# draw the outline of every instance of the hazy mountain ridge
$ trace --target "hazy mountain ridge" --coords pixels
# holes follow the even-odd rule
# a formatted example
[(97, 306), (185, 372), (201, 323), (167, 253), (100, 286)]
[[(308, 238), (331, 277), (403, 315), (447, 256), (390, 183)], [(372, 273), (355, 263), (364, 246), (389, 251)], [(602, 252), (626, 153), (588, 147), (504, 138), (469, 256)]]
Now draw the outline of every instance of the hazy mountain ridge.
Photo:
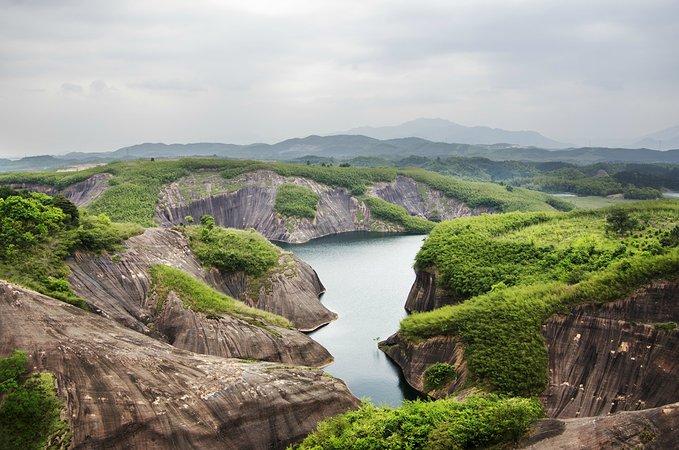
[(196, 143), (180, 144), (146, 143), (126, 147), (110, 152), (87, 153), (75, 152), (57, 156), (43, 156), (29, 157), (16, 160), (0, 159), (0, 171), (40, 170), (57, 169), (85, 163), (94, 163), (143, 158), (168, 158), (190, 156), (212, 156), (232, 158), (275, 160), (296, 160), (311, 156), (324, 158), (349, 159), (359, 156), (398, 159), (414, 155), (429, 157), (461, 156), (466, 157), (484, 157), (495, 161), (514, 160), (539, 162), (560, 161), (581, 164), (606, 162), (679, 163), (679, 150), (660, 151), (647, 149), (588, 147), (551, 150), (535, 147), (518, 147), (508, 144), (481, 145), (435, 142), (421, 138), (411, 137), (382, 140), (360, 135), (345, 135), (323, 136), (313, 135), (303, 138), (293, 138), (274, 144), (259, 143), (244, 145), (217, 143)]
[(565, 148), (571, 145), (548, 138), (533, 130), (512, 131), (484, 126), (465, 126), (448, 120), (440, 119), (419, 118), (399, 125), (376, 127), (367, 126), (350, 129), (346, 134), (363, 135), (379, 139), (392, 139), (410, 137), (417, 137), (438, 142), (488, 145), (500, 143), (523, 146), (533, 146), (545, 148)]

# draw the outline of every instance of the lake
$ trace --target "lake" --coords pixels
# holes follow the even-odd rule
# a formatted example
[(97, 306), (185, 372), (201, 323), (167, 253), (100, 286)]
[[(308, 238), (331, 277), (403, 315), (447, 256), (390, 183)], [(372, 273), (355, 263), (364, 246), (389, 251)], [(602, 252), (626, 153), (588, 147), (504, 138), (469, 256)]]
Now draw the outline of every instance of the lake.
[(404, 305), (415, 276), (412, 265), (425, 236), (387, 236), (374, 233), (351, 233), (317, 239), (305, 244), (283, 246), (311, 265), (317, 272), (327, 291), (321, 298), (324, 305), (339, 315), (337, 320), (310, 334), (312, 338), (328, 349), (334, 357), (334, 362), (325, 368), (327, 372), (345, 381), (353, 394), (360, 398), (369, 398), (376, 404), (400, 405), (404, 398), (411, 399), (417, 397), (417, 393), (405, 382), (398, 367), (387, 358), (377, 347), (377, 343), (397, 331), (401, 319), (406, 315)]

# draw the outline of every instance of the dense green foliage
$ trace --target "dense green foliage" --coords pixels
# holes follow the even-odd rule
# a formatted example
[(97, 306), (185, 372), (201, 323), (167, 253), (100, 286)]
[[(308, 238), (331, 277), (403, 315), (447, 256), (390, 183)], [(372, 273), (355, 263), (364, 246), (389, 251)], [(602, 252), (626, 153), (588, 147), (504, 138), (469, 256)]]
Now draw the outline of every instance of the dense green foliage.
[(435, 223), (426, 219), (419, 217), (410, 215), (406, 209), (401, 206), (388, 202), (380, 198), (364, 196), (361, 198), (370, 210), (373, 217), (397, 224), (402, 226), (406, 232), (421, 234), (426, 234), (434, 227)]
[(114, 251), (123, 240), (141, 231), (139, 225), (127, 224), (114, 224), (105, 215), (95, 216), (87, 214), (80, 215), (74, 220), (74, 206), (64, 199), (36, 193), (21, 193), (0, 198), (0, 240), (4, 243), (0, 248), (0, 278), (20, 284), (45, 294), (81, 307), (85, 307), (85, 302), (73, 293), (67, 281), (68, 269), (64, 262), (65, 258), (77, 249), (97, 251)]
[(194, 311), (212, 315), (228, 314), (255, 323), (269, 324), (287, 328), (293, 327), (288, 320), (280, 316), (265, 311), (250, 307), (235, 299), (213, 289), (203, 282), (195, 278), (182, 270), (163, 265), (154, 265), (150, 270), (153, 291), (158, 297), (158, 309), (162, 306), (170, 292), (176, 293), (185, 307)]
[(405, 402), (400, 408), (378, 407), (366, 402), (357, 410), (348, 412), (319, 423), (316, 431), (307, 437), (297, 448), (307, 450), (392, 449), (457, 449), (486, 448), (494, 445), (513, 442), (519, 439), (533, 422), (541, 417), (542, 409), (537, 399), (505, 398), (490, 395), (486, 396), (472, 396), (461, 402), (451, 399), (439, 400), (434, 402), (424, 401)]
[(29, 374), (27, 366), (28, 362), (26, 352), (15, 350), (11, 355), (0, 359), (0, 448), (8, 450), (27, 450), (44, 448), (49, 444), (67, 447), (69, 438), (68, 424), (60, 419), (60, 414), (63, 404), (57, 396), (53, 377), (50, 373)]
[(313, 191), (307, 187), (293, 184), (284, 184), (278, 187), (276, 195), (274, 208), (276, 212), (285, 216), (314, 219), (315, 218), (319, 196)]
[(629, 199), (644, 200), (648, 200), (657, 199), (662, 197), (662, 193), (658, 190), (654, 188), (648, 187), (644, 187), (640, 188), (629, 185), (623, 191), (624, 198)]
[(551, 196), (546, 200), (547, 204), (551, 206), (555, 209), (559, 211), (567, 212), (572, 210), (576, 207), (572, 203), (557, 197)]
[(467, 300), (462, 303), (407, 317), (401, 323), (401, 334), (407, 339), (415, 340), (438, 335), (455, 335), (463, 340), (469, 370), (477, 383), (510, 395), (535, 395), (544, 389), (547, 378), (547, 354), (539, 327), (547, 317), (568, 305), (586, 302), (605, 302), (620, 298), (651, 279), (676, 275), (679, 271), (679, 248), (672, 245), (670, 225), (679, 221), (679, 204), (670, 200), (625, 206), (625, 212), (639, 224), (634, 232), (623, 235), (608, 231), (606, 218), (610, 211), (556, 213), (516, 213), (457, 220), (440, 224), (432, 232), (416, 257), (417, 268), (436, 269), (442, 287), (455, 297)]
[(255, 230), (246, 230), (228, 229), (214, 226), (214, 221), (206, 221), (211, 216), (205, 216), (201, 221), (203, 225), (186, 227), (185, 232), (189, 238), (189, 242), (192, 250), (199, 260), (205, 265), (217, 268), (228, 273), (241, 271), (249, 275), (257, 277), (264, 274), (278, 263), (280, 250)]
[(533, 210), (547, 210), (551, 209), (545, 202), (550, 197), (542, 193), (521, 188), (509, 190), (505, 187), (495, 183), (467, 181), (419, 169), (405, 169), (398, 172), (412, 178), (442, 192), (449, 197), (461, 200), (471, 207), (485, 207), (500, 211)]
[(457, 374), (454, 369), (450, 364), (437, 362), (429, 366), (424, 372), (424, 388), (427, 392), (444, 387), (457, 378)]

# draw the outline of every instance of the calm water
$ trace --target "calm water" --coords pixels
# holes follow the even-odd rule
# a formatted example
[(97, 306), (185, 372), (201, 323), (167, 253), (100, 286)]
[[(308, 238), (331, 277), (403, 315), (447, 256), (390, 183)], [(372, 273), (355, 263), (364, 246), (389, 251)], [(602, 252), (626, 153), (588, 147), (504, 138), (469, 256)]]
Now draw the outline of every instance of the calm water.
[(360, 398), (369, 397), (376, 404), (399, 405), (404, 398), (415, 398), (416, 394), (404, 381), (399, 370), (377, 347), (378, 340), (383, 340), (398, 329), (399, 321), (405, 316), (404, 305), (407, 295), (415, 277), (412, 265), (414, 258), (422, 243), (423, 236), (378, 236), (366, 233), (353, 233), (318, 239), (306, 244), (285, 246), (314, 268), (327, 289), (321, 300), (327, 307), (340, 315), (337, 320), (311, 334), (314, 339), (327, 348), (334, 357), (334, 363), (326, 367), (327, 372), (345, 381), (353, 394)]

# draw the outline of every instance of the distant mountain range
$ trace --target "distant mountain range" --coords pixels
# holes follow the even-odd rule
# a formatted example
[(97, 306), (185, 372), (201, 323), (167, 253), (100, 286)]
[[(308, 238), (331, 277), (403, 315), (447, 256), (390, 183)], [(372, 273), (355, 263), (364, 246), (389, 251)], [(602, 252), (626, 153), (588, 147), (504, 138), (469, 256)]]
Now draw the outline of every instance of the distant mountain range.
[(414, 155), (435, 158), (441, 156), (484, 157), (495, 161), (514, 160), (539, 162), (558, 161), (585, 164), (600, 162), (679, 163), (679, 150), (659, 151), (654, 150), (596, 147), (573, 148), (557, 150), (533, 147), (520, 147), (508, 144), (479, 145), (437, 142), (415, 137), (382, 140), (360, 135), (344, 135), (322, 136), (313, 135), (303, 138), (290, 139), (274, 144), (257, 144), (241, 145), (217, 143), (167, 144), (159, 143), (146, 143), (123, 148), (110, 152), (88, 153), (73, 153), (57, 156), (37, 156), (16, 160), (0, 159), (0, 171), (38, 170), (57, 169), (77, 165), (143, 158), (172, 158), (188, 156), (211, 156), (249, 159), (314, 161), (313, 157), (331, 158), (338, 160), (349, 159), (359, 156), (384, 158), (390, 160), (400, 159)]
[(527, 147), (556, 148), (566, 148), (571, 144), (562, 143), (544, 136), (536, 131), (511, 131), (483, 126), (468, 127), (443, 119), (420, 118), (394, 126), (372, 127), (368, 126), (351, 129), (341, 134), (362, 135), (379, 139), (394, 139), (410, 137), (417, 137), (437, 142), (487, 145), (501, 143), (518, 146)]
[(679, 148), (679, 126), (675, 126), (653, 133), (643, 136), (629, 145), (634, 148), (646, 148), (663, 150)]

